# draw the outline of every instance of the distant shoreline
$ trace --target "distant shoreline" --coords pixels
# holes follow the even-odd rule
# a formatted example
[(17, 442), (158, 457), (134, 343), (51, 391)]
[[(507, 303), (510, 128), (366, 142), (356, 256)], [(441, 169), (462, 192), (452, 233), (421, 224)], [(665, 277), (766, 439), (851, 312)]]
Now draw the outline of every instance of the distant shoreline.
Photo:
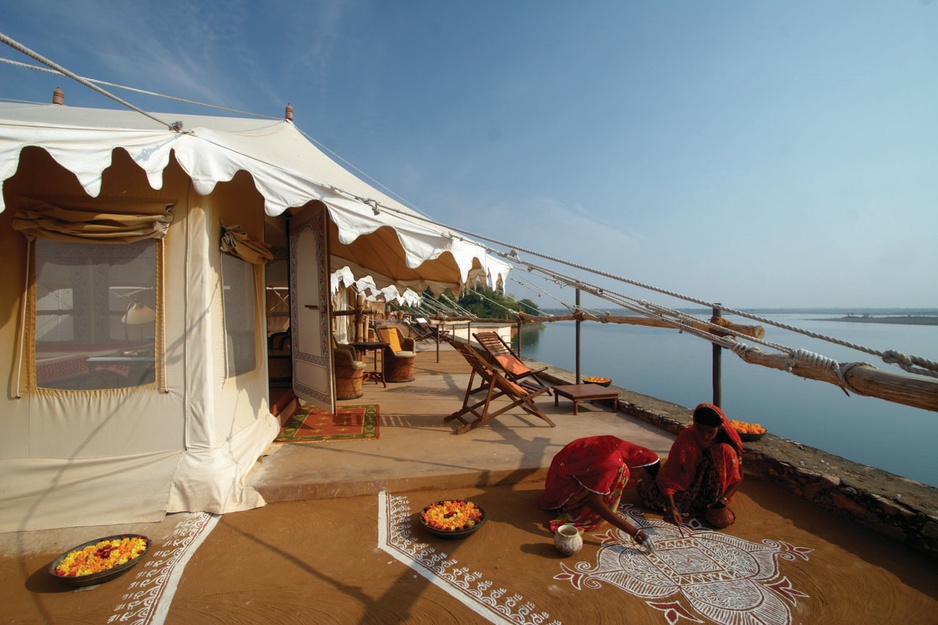
[(884, 317), (848, 316), (836, 318), (814, 319), (820, 321), (834, 321), (864, 323), (898, 324), (915, 325), (938, 325), (938, 316), (913, 316), (896, 316)]

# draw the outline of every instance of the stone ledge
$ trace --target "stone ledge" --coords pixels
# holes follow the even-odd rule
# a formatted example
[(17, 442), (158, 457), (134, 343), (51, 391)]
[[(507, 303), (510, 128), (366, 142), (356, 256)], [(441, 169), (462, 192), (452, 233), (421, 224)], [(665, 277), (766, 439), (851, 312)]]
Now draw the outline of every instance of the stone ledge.
[[(873, 467), (866, 466), (803, 444), (769, 434), (758, 441), (745, 443), (743, 459), (746, 475), (773, 482), (815, 504), (844, 518), (855, 522), (893, 540), (938, 559), (938, 489)], [(692, 409), (620, 388), (619, 411), (675, 434), (691, 424)], [(554, 384), (571, 384), (575, 382), (575, 373), (531, 360), (531, 368), (548, 367), (539, 377)]]

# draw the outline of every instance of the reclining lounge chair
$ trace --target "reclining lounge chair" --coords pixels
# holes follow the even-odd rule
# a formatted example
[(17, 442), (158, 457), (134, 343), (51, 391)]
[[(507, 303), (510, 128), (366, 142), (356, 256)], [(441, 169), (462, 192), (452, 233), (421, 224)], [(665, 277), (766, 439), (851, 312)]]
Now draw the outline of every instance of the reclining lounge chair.
[(425, 341), (431, 341), (435, 340), (435, 334), (431, 328), (427, 328), (427, 320), (423, 318), (416, 319), (408, 318), (404, 322), (409, 329), (412, 337), (416, 342)]
[[(463, 434), (489, 421), (511, 409), (517, 407), (555, 427), (554, 423), (534, 404), (533, 399), (547, 390), (547, 386), (535, 391), (524, 388), (503, 376), (488, 363), (470, 345), (451, 339), (452, 346), (465, 358), (472, 368), (470, 378), (461, 409), (444, 418), (444, 422), (458, 420), (463, 426), (457, 426), (455, 434)], [(492, 407), (492, 401), (503, 397), (511, 402), (507, 405), (495, 411)], [(485, 392), (484, 400), (473, 403), (472, 395)], [(478, 387), (473, 387), (474, 379), (478, 376), (479, 380)], [(470, 414), (476, 418), (472, 421), (465, 417)]]
[[(502, 338), (496, 332), (480, 332), (472, 334), (489, 356), (490, 361), (499, 367), (508, 379), (532, 391), (548, 388), (537, 376), (537, 374), (547, 369), (547, 366), (534, 370), (527, 366)], [(546, 393), (551, 394), (549, 388)]]
[(426, 318), (421, 317), (419, 318), (414, 318), (412, 322), (415, 328), (422, 332), (424, 336), (434, 340), (444, 341), (449, 339), (450, 331), (444, 328), (443, 326), (431, 324)]

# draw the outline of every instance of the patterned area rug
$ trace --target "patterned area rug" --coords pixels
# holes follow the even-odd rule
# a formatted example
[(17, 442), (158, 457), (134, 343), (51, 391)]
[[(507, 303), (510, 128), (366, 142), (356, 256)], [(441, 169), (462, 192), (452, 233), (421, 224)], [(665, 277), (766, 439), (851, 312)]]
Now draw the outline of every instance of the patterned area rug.
[(335, 414), (308, 406), (301, 407), (290, 419), (276, 440), (280, 442), (308, 442), (350, 440), (373, 440), (379, 438), (379, 405), (349, 405), (337, 407)]

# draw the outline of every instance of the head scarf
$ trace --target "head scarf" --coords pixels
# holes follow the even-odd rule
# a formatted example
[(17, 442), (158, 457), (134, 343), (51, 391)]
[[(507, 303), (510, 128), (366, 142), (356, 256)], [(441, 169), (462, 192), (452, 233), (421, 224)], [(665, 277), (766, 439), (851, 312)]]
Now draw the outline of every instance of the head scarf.
[(719, 418), (719, 425), (717, 425), (725, 434), (729, 441), (736, 449), (738, 453), (742, 452), (743, 446), (742, 441), (735, 429), (731, 424), (721, 408), (713, 404), (705, 403), (701, 403), (695, 408), (694, 413), (695, 419), (699, 413), (706, 415), (701, 421), (702, 424), (714, 426), (710, 424), (708, 417), (715, 416)]
[(722, 425), (722, 419), (720, 413), (707, 404), (701, 404), (694, 410), (693, 417), (693, 422), (713, 427), (718, 427)]

